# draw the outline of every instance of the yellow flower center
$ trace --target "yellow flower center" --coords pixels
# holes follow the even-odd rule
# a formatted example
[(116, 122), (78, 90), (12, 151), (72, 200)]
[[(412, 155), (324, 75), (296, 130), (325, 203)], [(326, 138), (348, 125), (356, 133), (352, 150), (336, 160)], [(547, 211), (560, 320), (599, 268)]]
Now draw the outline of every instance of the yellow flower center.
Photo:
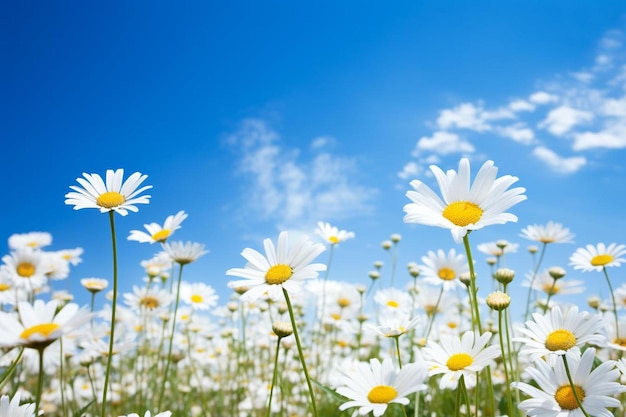
[(191, 297), (191, 301), (194, 303), (201, 303), (203, 302), (203, 298), (202, 296), (197, 294), (193, 294)]
[(542, 237), (538, 238), (538, 241), (544, 243), (553, 243), (555, 241), (554, 238), (546, 237)]
[(139, 305), (149, 309), (153, 309), (159, 306), (160, 304), (159, 300), (155, 297), (150, 296), (146, 296), (141, 299)]
[(126, 200), (124, 196), (118, 192), (114, 191), (110, 191), (102, 194), (97, 198), (96, 203), (98, 206), (106, 208), (112, 208), (117, 207), (122, 205)]
[(450, 269), (451, 268), (444, 267), (439, 270), (438, 273), (439, 278), (443, 279), (444, 280), (449, 281), (454, 279), (456, 275), (454, 270)]
[(339, 240), (337, 236), (330, 236), (328, 239), (330, 243), (335, 244), (339, 243)]
[(563, 329), (559, 329), (550, 333), (547, 337), (545, 342), (545, 346), (549, 351), (567, 350), (576, 345), (576, 338), (573, 333), (567, 330)]
[(28, 278), (35, 274), (36, 269), (34, 265), (32, 263), (28, 262), (22, 262), (17, 266), (16, 270), (18, 274), (22, 277)]
[(351, 302), (350, 299), (344, 297), (340, 297), (337, 301), (338, 305), (342, 308), (344, 308), (350, 306)]
[(625, 347), (626, 347), (626, 337), (622, 337), (614, 339), (613, 343), (620, 346)]
[(601, 254), (593, 257), (590, 262), (592, 266), (603, 266), (613, 261), (614, 257), (608, 254)]
[(152, 235), (152, 239), (156, 241), (157, 242), (164, 242), (170, 236), (171, 232), (169, 229), (162, 229)]
[(398, 302), (393, 300), (390, 300), (386, 302), (387, 306), (393, 308), (397, 308), (399, 307), (399, 303)]
[(330, 316), (335, 320), (339, 320), (341, 319), (341, 315), (337, 313), (331, 313)]
[(386, 385), (378, 385), (370, 390), (367, 396), (368, 400), (372, 403), (388, 403), (397, 397), (397, 391), (393, 387)]
[(548, 284), (544, 284), (542, 288), (545, 293), (549, 295), (554, 295), (559, 293), (559, 289), (560, 289), (558, 285)]
[(281, 284), (290, 279), (293, 274), (293, 270), (290, 265), (282, 264), (278, 264), (269, 268), (265, 275), (265, 279), (268, 284), (273, 285), (277, 285)]
[(26, 246), (33, 248), (37, 248), (39, 246), (37, 242), (35, 241), (31, 241), (26, 244)]
[(20, 334), (20, 338), (28, 340), (33, 334), (40, 334), (47, 337), (53, 332), (59, 328), (59, 325), (54, 323), (43, 323), (36, 325), (32, 326), (26, 329)]
[(443, 211), (442, 216), (447, 219), (457, 226), (463, 227), (470, 224), (474, 224), (479, 221), (483, 213), (483, 211), (477, 204), (466, 201), (458, 201), (449, 204)]
[(458, 354), (451, 355), (449, 359), (447, 360), (446, 365), (450, 370), (455, 371), (461, 370), (469, 366), (473, 363), (473, 358), (469, 354), (465, 353), (456, 353)]
[(0, 283), (0, 292), (6, 291), (10, 289), (12, 288), (8, 285), (3, 283)]
[(582, 402), (585, 396), (585, 392), (579, 385), (574, 385), (576, 396), (570, 385), (563, 385), (558, 388), (555, 393), (555, 399), (561, 408), (568, 410), (573, 410), (578, 408), (578, 402), (575, 400), (577, 395), (582, 404)]

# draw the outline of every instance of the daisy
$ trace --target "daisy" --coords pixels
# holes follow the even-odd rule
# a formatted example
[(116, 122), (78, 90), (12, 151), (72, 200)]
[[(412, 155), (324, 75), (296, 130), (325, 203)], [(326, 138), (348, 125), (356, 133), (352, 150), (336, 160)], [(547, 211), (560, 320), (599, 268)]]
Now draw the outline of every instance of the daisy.
[(153, 278), (161, 276), (164, 274), (169, 274), (169, 271), (172, 267), (173, 262), (169, 255), (165, 252), (159, 252), (156, 256), (148, 260), (141, 261), (140, 265), (144, 268), (146, 273), (148, 277)]
[(390, 287), (382, 290), (378, 290), (374, 296), (374, 301), (382, 308), (381, 315), (387, 315), (391, 314), (394, 315), (405, 315), (411, 313), (412, 301), (411, 297), (408, 292), (394, 287)]
[(52, 300), (46, 303), (41, 300), (36, 300), (32, 305), (25, 301), (20, 301), (17, 306), (18, 313), (15, 314), (0, 312), (0, 335), (0, 343), (4, 346), (10, 347), (21, 346), (38, 349), (44, 348), (64, 335), (76, 329), (91, 319), (94, 315), (83, 309), (79, 308), (78, 304), (70, 303), (60, 308), (57, 300)]
[(148, 204), (151, 196), (147, 195), (139, 196), (145, 190), (152, 188), (152, 185), (139, 188), (140, 184), (148, 177), (138, 172), (133, 173), (126, 181), (123, 181), (124, 169), (106, 170), (106, 185), (100, 175), (83, 173), (84, 178), (77, 178), (78, 183), (84, 188), (76, 186), (69, 186), (75, 192), (70, 192), (66, 194), (65, 204), (74, 206), (74, 210), (86, 208), (94, 208), (99, 209), (101, 213), (114, 211), (124, 216), (128, 214), (128, 210), (135, 212), (139, 211), (135, 204)]
[(170, 293), (165, 290), (159, 290), (153, 289), (147, 290), (133, 285), (133, 293), (125, 293), (123, 297), (125, 302), (128, 306), (140, 311), (144, 311), (150, 314), (157, 314), (164, 310), (172, 302)]
[(527, 226), (526, 228), (522, 229), (520, 236), (529, 240), (544, 243), (544, 244), (551, 243), (573, 243), (573, 239), (575, 235), (571, 233), (569, 229), (562, 226), (562, 224), (550, 221), (545, 225), (536, 224)]
[(500, 348), (496, 345), (487, 346), (491, 338), (491, 332), (486, 332), (476, 338), (474, 331), (466, 331), (461, 337), (442, 335), (439, 343), (429, 341), (423, 351), (424, 358), (429, 366), (429, 376), (443, 374), (439, 384), (440, 389), (456, 389), (462, 375), (467, 387), (472, 389), (476, 384), (476, 373), (488, 366), (495, 364), (494, 359), (500, 356)]
[(329, 223), (320, 221), (318, 224), (317, 234), (321, 236), (324, 240), (332, 245), (335, 245), (346, 240), (355, 236), (353, 232), (349, 232), (345, 230), (340, 230), (336, 227), (330, 225)]
[(497, 242), (486, 242), (477, 245), (477, 249), (481, 252), (487, 255), (499, 257), (504, 255), (506, 253), (516, 253), (519, 246), (519, 244), (513, 243), (508, 243), (503, 247)]
[(578, 248), (574, 254), (570, 258), (570, 263), (575, 269), (579, 269), (585, 272), (594, 271), (592, 270), (601, 271), (606, 267), (614, 267), (619, 266), (626, 260), (620, 257), (626, 253), (626, 246), (613, 243), (607, 246), (603, 243), (599, 243), (595, 246), (590, 244), (583, 248)]
[(248, 290), (241, 296), (241, 300), (247, 302), (255, 300), (268, 291), (271, 298), (281, 298), (283, 288), (289, 293), (298, 291), (303, 280), (317, 278), (320, 271), (326, 270), (326, 265), (319, 263), (310, 263), (325, 250), (324, 244), (311, 242), (307, 236), (303, 236), (292, 248), (288, 247), (288, 232), (280, 232), (276, 248), (270, 238), (264, 240), (265, 256), (253, 249), (249, 248), (244, 249), (241, 254), (248, 262), (244, 268), (231, 268), (225, 274), (245, 278), (244, 280), (232, 281), (228, 283), (229, 288), (244, 287)]
[(73, 266), (75, 266), (82, 262), (81, 256), (83, 252), (82, 248), (78, 247), (73, 249), (66, 249), (55, 252), (60, 256), (66, 261)]
[(22, 248), (14, 251), (10, 254), (2, 257), (4, 264), (2, 266), (13, 279), (16, 287), (31, 291), (34, 289), (42, 288), (47, 282), (45, 257), (42, 251), (36, 250), (29, 248)]
[(453, 170), (448, 170), (446, 174), (438, 167), (433, 164), (430, 168), (438, 183), (443, 199), (439, 198), (429, 187), (419, 180), (413, 180), (410, 184), (415, 191), (407, 191), (406, 196), (413, 202), (404, 206), (405, 216), (403, 220), (407, 223), (415, 223), (422, 224), (450, 229), (454, 240), (459, 244), (469, 231), (476, 230), (494, 224), (503, 224), (510, 221), (517, 221), (517, 217), (505, 211), (514, 205), (526, 199), (524, 188), (507, 189), (513, 184), (518, 181), (517, 177), (507, 175), (496, 179), (497, 169), (492, 161), (488, 161), (483, 164), (475, 178), (474, 183), (470, 187), (470, 166), (468, 158), (462, 158), (459, 164), (458, 173)]
[(128, 240), (133, 240), (142, 243), (153, 243), (157, 242), (164, 243), (174, 232), (174, 231), (179, 229), (181, 224), (188, 216), (183, 210), (173, 215), (168, 216), (162, 227), (157, 223), (144, 224), (144, 226), (148, 233), (138, 230), (131, 230)]
[(108, 280), (99, 278), (84, 278), (80, 280), (81, 285), (90, 292), (95, 294), (107, 288), (108, 286)]
[(423, 264), (420, 268), (421, 274), (425, 283), (441, 286), (442, 284), (445, 291), (453, 289), (463, 285), (458, 278), (463, 274), (469, 273), (469, 268), (464, 256), (460, 254), (457, 255), (455, 249), (450, 249), (447, 254), (440, 248), (437, 252), (429, 251), (427, 255), (422, 257)]
[(526, 275), (526, 279), (521, 285), (525, 287), (530, 287), (535, 290), (544, 292), (546, 295), (551, 296), (558, 294), (578, 294), (585, 291), (584, 282), (581, 280), (554, 279), (550, 274), (549, 269), (546, 269), (536, 275), (530, 273)]
[(181, 265), (188, 264), (195, 261), (203, 255), (209, 252), (203, 244), (191, 242), (184, 243), (179, 241), (177, 242), (167, 243), (163, 244), (163, 248), (171, 260)]
[(379, 318), (379, 324), (375, 325), (371, 323), (365, 323), (364, 325), (365, 329), (372, 331), (374, 333), (384, 337), (397, 337), (409, 332), (414, 329), (421, 320), (419, 316), (412, 318), (407, 315), (398, 315), (400, 316), (383, 317)]
[(217, 304), (218, 297), (212, 287), (203, 283), (195, 283), (181, 282), (180, 297), (183, 302), (191, 306), (195, 310), (207, 310)]
[(52, 242), (52, 234), (45, 232), (30, 232), (28, 233), (18, 234), (14, 234), (9, 237), (8, 241), (8, 245), (11, 250), (15, 250), (25, 248), (27, 247), (33, 249), (40, 249), (46, 246), (49, 246)]
[(562, 307), (556, 306), (545, 314), (533, 313), (532, 320), (526, 321), (525, 326), (517, 330), (525, 336), (512, 338), (513, 341), (523, 343), (519, 353), (523, 355), (530, 355), (532, 359), (544, 357), (550, 364), (554, 364), (558, 356), (565, 355), (571, 357), (576, 357), (580, 355), (580, 351), (584, 344), (589, 344), (603, 347), (607, 341), (605, 323), (601, 315), (597, 314), (591, 314), (585, 311), (579, 312), (578, 306)]
[(514, 382), (510, 385), (532, 397), (521, 402), (518, 407), (530, 416), (555, 417), (582, 417), (583, 413), (576, 399), (577, 396), (588, 416), (600, 417), (611, 417), (615, 415), (606, 408), (620, 407), (620, 401), (615, 396), (626, 391), (626, 387), (617, 382), (621, 372), (617, 369), (614, 361), (604, 361), (592, 370), (595, 357), (595, 349), (589, 348), (581, 356), (566, 357), (574, 387), (570, 384), (563, 361), (558, 361), (552, 366), (539, 359), (535, 360), (534, 366), (526, 369), (527, 374), (536, 382), (537, 386), (522, 382)]
[(0, 417), (35, 417), (35, 404), (32, 403), (20, 405), (21, 395), (18, 391), (10, 400), (8, 395), (3, 395), (0, 398)]
[(427, 370), (422, 364), (414, 363), (407, 364), (401, 370), (396, 370), (390, 358), (383, 359), (382, 365), (378, 359), (372, 358), (369, 363), (363, 362), (356, 364), (356, 369), (352, 369), (343, 379), (343, 386), (337, 388), (336, 392), (350, 399), (338, 407), (340, 411), (359, 406), (357, 413), (363, 416), (372, 412), (375, 417), (382, 416), (386, 411), (389, 404), (394, 403), (405, 405), (409, 403), (408, 395), (415, 392), (426, 389), (424, 382), (427, 376)]

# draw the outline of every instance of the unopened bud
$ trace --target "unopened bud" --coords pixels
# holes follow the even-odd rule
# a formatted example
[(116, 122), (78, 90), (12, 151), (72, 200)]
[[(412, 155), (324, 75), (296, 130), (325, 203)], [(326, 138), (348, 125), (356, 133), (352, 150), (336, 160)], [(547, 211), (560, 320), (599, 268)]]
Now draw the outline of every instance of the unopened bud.
[(510, 304), (511, 299), (507, 294), (499, 291), (497, 291), (492, 293), (487, 296), (486, 302), (489, 307), (494, 310), (499, 311), (506, 309)]
[(555, 280), (557, 280), (565, 276), (566, 272), (562, 267), (554, 266), (556, 267), (550, 267), (548, 271), (550, 276)]
[(507, 268), (499, 268), (495, 273), (495, 277), (497, 281), (504, 285), (509, 284), (513, 279), (516, 273), (512, 270)]
[(278, 321), (273, 323), (272, 328), (273, 332), (280, 338), (286, 337), (291, 335), (293, 332), (293, 328), (291, 324), (287, 322), (282, 321)]

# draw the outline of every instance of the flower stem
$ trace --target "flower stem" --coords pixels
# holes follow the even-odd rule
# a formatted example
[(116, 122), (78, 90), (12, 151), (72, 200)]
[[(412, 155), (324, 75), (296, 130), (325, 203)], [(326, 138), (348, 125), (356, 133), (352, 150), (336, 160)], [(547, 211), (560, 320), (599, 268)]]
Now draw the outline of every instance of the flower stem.
[[(501, 309), (498, 313), (498, 317), (499, 339), (501, 351), (503, 359), (502, 363), (504, 368), (506, 390), (509, 410), (509, 416), (514, 417), (515, 413), (512, 395), (510, 387), (510, 378), (508, 366), (508, 357), (507, 353), (511, 353), (509, 351), (505, 350), (503, 322), (503, 312)], [(508, 331), (507, 336), (508, 338)]]
[(37, 390), (36, 398), (35, 403), (35, 411), (34, 415), (37, 416), (39, 415), (39, 411), (42, 393), (43, 389), (44, 377), (44, 347), (37, 348), (39, 355), (39, 370)]
[(293, 333), (295, 338), (299, 356), (303, 370), (306, 379), (312, 406), (313, 410), (313, 416), (318, 417), (317, 410), (314, 393), (311, 381), (306, 365), (295, 320), (295, 316), (294, 314), (292, 305), (287, 291), (283, 288), (282, 290), (286, 301), (290, 317), (291, 322), (293, 329)]
[(577, 392), (576, 387), (572, 378), (568, 363), (566, 357), (566, 355), (561, 355), (564, 364), (569, 383), (576, 401), (581, 411), (584, 415), (586, 417), (590, 417), (588, 413), (586, 412), (584, 408)]
[(544, 242), (542, 248), (540, 256), (533, 270), (531, 281), (529, 285), (529, 288), (527, 296), (526, 306), (526, 310), (524, 316), (524, 321), (526, 321), (530, 312), (531, 296), (533, 289), (533, 285), (535, 280), (537, 276), (538, 270), (541, 264), (545, 254), (547, 246), (547, 242)]
[(269, 401), (268, 404), (267, 417), (271, 417), (271, 409), (273, 393), (277, 378), (278, 370), (278, 362), (280, 347), (281, 337), (279, 336), (277, 341), (273, 372), (272, 381), (270, 389)]
[(619, 329), (619, 325), (617, 311), (617, 305), (615, 299), (614, 292), (608, 274), (606, 267), (604, 265), (603, 269), (604, 275), (605, 277), (611, 294), (613, 307), (613, 312), (615, 319), (615, 340), (620, 341)]
[(402, 369), (402, 363), (401, 359), (400, 346), (399, 339), (400, 335), (394, 337), (395, 341), (397, 356), (398, 356), (398, 360), (399, 368)]
[(114, 213), (115, 213), (112, 209), (109, 213), (112, 241), (113, 263), (113, 291), (111, 313), (111, 325), (109, 337), (109, 343), (106, 367), (101, 408), (101, 417), (106, 417), (107, 395), (112, 363), (114, 339), (115, 337), (116, 311), (118, 287), (118, 275), (117, 254), (116, 235), (115, 230)]

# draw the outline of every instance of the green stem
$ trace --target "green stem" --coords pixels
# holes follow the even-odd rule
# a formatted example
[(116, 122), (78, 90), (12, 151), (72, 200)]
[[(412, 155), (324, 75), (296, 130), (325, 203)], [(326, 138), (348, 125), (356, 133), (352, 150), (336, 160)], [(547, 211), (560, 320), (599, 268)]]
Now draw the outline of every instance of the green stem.
[(396, 350), (398, 358), (399, 369), (402, 369), (402, 363), (401, 359), (400, 346), (399, 339), (400, 335), (394, 337), (395, 341)]
[(510, 378), (507, 360), (508, 355), (505, 349), (504, 337), (503, 333), (503, 312), (501, 309), (498, 313), (498, 317), (499, 339), (501, 351), (503, 359), (502, 364), (503, 362), (505, 377), (505, 381), (507, 397), (509, 410), (509, 416), (514, 417), (515, 412), (512, 395), (510, 387)]
[(295, 320), (295, 317), (288, 293), (283, 287), (282, 289), (283, 293), (287, 304), (291, 322), (293, 329), (295, 339), (301, 364), (303, 368), (309, 392), (314, 417), (318, 417), (317, 410), (313, 388), (306, 365)]
[(115, 213), (112, 209), (109, 213), (109, 215), (112, 239), (113, 263), (113, 289), (111, 317), (111, 325), (109, 337), (109, 347), (108, 351), (105, 375), (101, 408), (101, 417), (106, 417), (107, 395), (113, 355), (113, 348), (115, 336), (116, 312), (118, 285), (118, 275), (117, 254), (116, 235), (115, 231), (114, 214)]
[(482, 326), (479, 311), (477, 295), (476, 278), (469, 239), (469, 230), (468, 233), (463, 237), (463, 241), (466, 253), (469, 268), (470, 272), (470, 300), (471, 306), (474, 312), (474, 319), (473, 328), (477, 329), (480, 335), (482, 332)]
[(274, 362), (274, 366), (272, 380), (270, 391), (268, 407), (267, 413), (267, 417), (271, 417), (271, 409), (273, 393), (277, 378), (278, 372), (278, 362), (280, 347), (281, 337), (279, 336), (277, 341), (275, 358)]
[(176, 320), (180, 297), (180, 290), (182, 278), (182, 273), (184, 264), (180, 263), (175, 303), (173, 315), (172, 320), (172, 328), (169, 340), (168, 352), (165, 369), (163, 375), (163, 379), (160, 392), (158, 403), (157, 410), (160, 410), (165, 391), (165, 386), (168, 378), (168, 374), (169, 370), (172, 360), (173, 342), (176, 325)]
[(572, 378), (568, 363), (566, 357), (566, 355), (561, 355), (565, 368), (569, 383), (577, 403), (581, 411), (584, 415), (586, 417), (590, 417), (584, 408), (577, 392), (576, 387)]
[(604, 265), (603, 269), (604, 275), (606, 279), (610, 292), (612, 299), (613, 307), (613, 311), (615, 319), (615, 338), (619, 343), (620, 339), (619, 330), (619, 325), (617, 311), (617, 305), (615, 299), (614, 293), (608, 274), (606, 267)]
[(1, 379), (0, 380), (0, 391), (5, 392), (1, 390), (4, 388), (3, 387), (9, 382), (10, 378), (15, 371), (23, 355), (24, 350), (23, 346), (19, 351), (18, 355), (10, 365), (5, 371)]
[(42, 393), (43, 389), (44, 377), (44, 347), (37, 348), (39, 355), (39, 373), (38, 378), (37, 391), (35, 403), (35, 411), (34, 415), (37, 416), (39, 415), (39, 411)]
[(535, 265), (532, 275), (531, 281), (529, 287), (526, 304), (526, 310), (524, 316), (524, 321), (526, 321), (530, 312), (531, 297), (533, 289), (533, 285), (535, 280), (537, 276), (538, 270), (541, 264), (545, 254), (547, 246), (547, 242), (544, 242), (542, 248), (539, 259)]

